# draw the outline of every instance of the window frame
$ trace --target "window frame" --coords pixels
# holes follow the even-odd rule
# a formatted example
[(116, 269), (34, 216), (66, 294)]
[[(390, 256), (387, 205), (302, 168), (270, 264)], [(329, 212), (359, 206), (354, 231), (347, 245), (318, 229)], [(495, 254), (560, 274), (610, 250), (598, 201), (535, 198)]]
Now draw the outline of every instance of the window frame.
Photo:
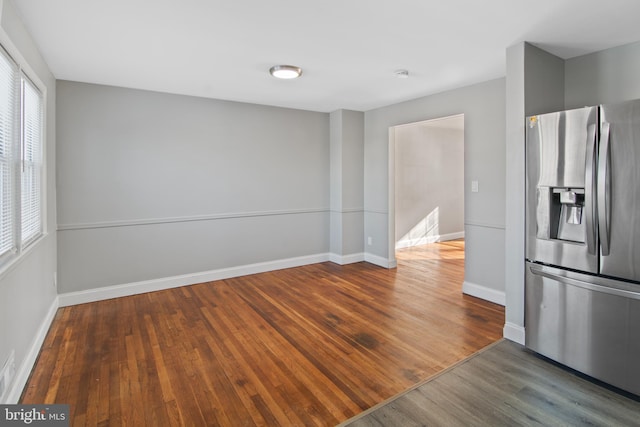
[[(5, 135), (5, 124), (8, 135), (9, 141), (3, 140), (2, 149), (2, 167), (7, 169), (0, 178), (4, 178), (0, 184), (0, 197), (1, 211), (0, 225), (2, 229), (0, 233), (0, 265), (4, 264), (14, 256), (18, 249), (16, 231), (16, 199), (17, 195), (16, 186), (16, 160), (17, 148), (16, 141), (20, 132), (19, 128), (18, 105), (19, 92), (17, 75), (20, 71), (16, 62), (1, 45), (0, 54), (7, 63), (12, 76), (7, 83), (7, 89), (12, 92), (6, 107), (6, 113), (2, 116), (3, 135)], [(8, 232), (8, 242), (3, 239)]]
[[(5, 274), (48, 235), (47, 224), (47, 140), (46, 136), (47, 96), (46, 86), (40, 80), (8, 38), (4, 32), (0, 30), (0, 54), (12, 65), (15, 97), (12, 107), (13, 124), (11, 134), (11, 153), (13, 157), (10, 162), (10, 199), (12, 203), (11, 247), (0, 254), (0, 276)], [(29, 86), (36, 95), (38, 103), (37, 143), (39, 150), (39, 157), (34, 164), (37, 180), (37, 214), (38, 230), (26, 240), (22, 237), (23, 222), (22, 218), (23, 212), (23, 183), (24, 125), (23, 96), (25, 84)], [(0, 192), (4, 193), (5, 189), (0, 188)]]
[[(20, 124), (21, 128), (20, 137), (20, 195), (20, 206), (21, 212), (19, 216), (20, 227), (19, 242), (21, 248), (25, 248), (42, 236), (44, 231), (43, 187), (44, 183), (44, 135), (43, 131), (44, 121), (44, 97), (40, 90), (21, 69), (20, 78)], [(37, 200), (29, 202), (34, 202), (38, 211), (36, 217), (35, 232), (25, 238), (25, 222), (36, 212), (25, 212), (25, 188), (25, 176), (28, 169), (33, 169), (35, 181), (33, 189)], [(28, 160), (27, 146), (31, 137), (35, 136), (29, 132), (27, 116), (28, 112), (26, 107), (27, 101), (27, 86), (31, 87), (38, 101), (36, 122), (37, 126), (35, 137), (37, 141), (31, 149), (36, 152), (30, 155), (34, 158)], [(29, 196), (34, 196), (30, 192)]]

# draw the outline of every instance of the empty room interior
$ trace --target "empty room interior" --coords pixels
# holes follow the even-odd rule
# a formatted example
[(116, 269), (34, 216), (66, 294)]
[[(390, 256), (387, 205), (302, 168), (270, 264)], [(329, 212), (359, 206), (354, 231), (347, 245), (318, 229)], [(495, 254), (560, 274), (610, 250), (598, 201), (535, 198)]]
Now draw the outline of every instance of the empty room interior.
[[(0, 0), (0, 406), (0, 424), (31, 409), (63, 412), (68, 425), (106, 426), (491, 425), (633, 425), (640, 409), (640, 271), (640, 173), (632, 166), (640, 152), (640, 3), (633, 1), (447, 2), (426, 1), (206, 2)], [(573, 148), (573, 134), (588, 148)]]

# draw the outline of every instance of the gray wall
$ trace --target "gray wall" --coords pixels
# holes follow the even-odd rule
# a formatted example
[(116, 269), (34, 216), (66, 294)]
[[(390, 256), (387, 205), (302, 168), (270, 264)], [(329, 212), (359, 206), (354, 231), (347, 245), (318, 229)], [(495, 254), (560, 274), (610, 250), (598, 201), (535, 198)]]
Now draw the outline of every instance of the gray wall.
[[(459, 114), (464, 114), (465, 118), (465, 171), (465, 236), (467, 243), (465, 273), (465, 281), (498, 292), (504, 292), (505, 152), (504, 148), (505, 108), (505, 82), (503, 78), (370, 111), (365, 113), (365, 195), (365, 239), (372, 237), (372, 244), (365, 247), (366, 251), (377, 260), (392, 262), (394, 245), (389, 242), (393, 235), (389, 236), (389, 147), (390, 143), (389, 128), (398, 125)], [(471, 192), (470, 184), (471, 180), (478, 180), (480, 190), (477, 194)]]
[(2, 28), (0, 40), (14, 57), (24, 59), (23, 65), (27, 65), (46, 87), (46, 126), (45, 130), (46, 170), (46, 227), (48, 234), (27, 250), (19, 260), (0, 272), (0, 367), (4, 364), (11, 351), (15, 350), (16, 376), (8, 387), (14, 394), (7, 397), (15, 403), (30, 372), (31, 366), (38, 354), (40, 342), (44, 337), (51, 317), (56, 307), (56, 290), (53, 286), (54, 273), (56, 269), (56, 241), (55, 130), (56, 117), (55, 110), (55, 80), (26, 30), (23, 26), (11, 2), (0, 2)]
[(524, 313), (525, 201), (525, 151), (524, 147), (525, 133), (525, 116), (563, 109), (564, 102), (564, 65), (562, 60), (527, 43), (520, 43), (507, 49), (507, 91), (506, 142), (505, 146), (506, 158), (506, 202), (505, 275), (506, 303), (504, 336), (517, 342), (524, 344)]
[[(343, 256), (363, 251), (377, 259), (393, 260), (388, 244), (388, 166), (389, 126), (465, 113), (465, 232), (470, 247), (466, 280), (499, 292), (504, 290), (503, 275), (495, 272), (503, 269), (504, 187), (504, 134), (498, 130), (504, 127), (504, 80), (500, 79), (364, 113), (364, 149), (354, 128), (362, 129), (362, 112), (333, 112), (331, 123), (327, 114), (188, 97), (62, 81), (58, 83), (58, 141), (59, 277), (61, 292), (72, 292), (327, 252), (336, 229), (344, 240), (330, 249)], [(335, 197), (342, 205), (335, 209), (342, 217), (341, 228), (330, 226), (329, 206), (338, 206)], [(332, 139), (341, 138), (340, 152), (329, 152)], [(480, 181), (480, 193), (470, 193), (470, 180)], [(361, 203), (367, 207), (362, 228)], [(361, 248), (369, 236), (373, 244)]]
[(607, 103), (613, 103), (636, 99), (640, 99), (640, 42), (634, 43), (570, 59), (565, 62), (565, 98), (566, 108), (576, 108)]
[(70, 292), (323, 253), (329, 251), (329, 114), (319, 113), (63, 81), (58, 81), (58, 166), (59, 280), (61, 292)]
[(355, 111), (339, 110), (330, 113), (330, 206), (331, 210), (330, 227), (330, 248), (333, 261), (342, 264), (363, 259), (363, 186), (364, 173), (363, 169), (364, 131), (364, 113)]
[(396, 247), (408, 247), (436, 241), (462, 237), (464, 230), (464, 126), (457, 127), (450, 122), (463, 122), (463, 116), (422, 122), (395, 127), (395, 204), (395, 239)]

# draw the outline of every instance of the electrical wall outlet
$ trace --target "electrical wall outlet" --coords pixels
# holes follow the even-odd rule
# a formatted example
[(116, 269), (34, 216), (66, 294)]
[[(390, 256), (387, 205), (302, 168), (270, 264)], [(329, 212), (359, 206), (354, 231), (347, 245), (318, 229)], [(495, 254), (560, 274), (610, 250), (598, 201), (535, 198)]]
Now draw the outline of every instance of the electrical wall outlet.
[(373, 243), (373, 241), (371, 236), (370, 235), (367, 239), (367, 243), (370, 247)]
[(54, 272), (53, 275), (53, 286), (56, 290), (57, 288), (57, 272)]

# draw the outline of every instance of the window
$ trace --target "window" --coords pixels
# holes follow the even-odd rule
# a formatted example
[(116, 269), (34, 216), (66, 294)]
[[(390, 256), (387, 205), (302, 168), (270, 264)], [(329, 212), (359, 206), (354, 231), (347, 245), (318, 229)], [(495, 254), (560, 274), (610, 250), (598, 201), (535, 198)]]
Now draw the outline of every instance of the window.
[(16, 81), (17, 67), (4, 53), (0, 51), (0, 99), (0, 217), (0, 257), (4, 256), (15, 249), (14, 204), (14, 175), (12, 171), (14, 163), (14, 146), (16, 142), (16, 118), (17, 94)]
[(42, 177), (42, 98), (39, 92), (32, 83), (23, 76), (21, 80), (21, 122), (21, 165), (22, 169), (21, 176), (21, 236), (22, 244), (26, 245), (42, 234), (42, 212), (41, 205), (42, 193), (41, 189)]
[(18, 253), (43, 234), (42, 184), (43, 174), (43, 97), (41, 93), (6, 52), (0, 48), (0, 262), (4, 262), (13, 254)]

